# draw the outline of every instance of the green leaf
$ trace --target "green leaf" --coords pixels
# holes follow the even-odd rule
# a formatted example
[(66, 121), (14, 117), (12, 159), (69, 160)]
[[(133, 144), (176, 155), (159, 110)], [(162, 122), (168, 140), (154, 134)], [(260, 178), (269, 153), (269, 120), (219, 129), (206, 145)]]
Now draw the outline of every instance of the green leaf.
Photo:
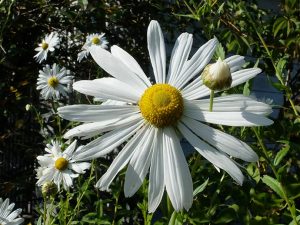
[(214, 221), (214, 224), (225, 224), (229, 223), (234, 220), (235, 220), (237, 216), (236, 215), (235, 211), (231, 208), (227, 208), (223, 210), (222, 210), (219, 216), (218, 215), (218, 219)]
[[(297, 225), (293, 219), (289, 224), (290, 225)], [(296, 218), (297, 222), (300, 222), (300, 216), (299, 214)]]
[(276, 36), (279, 31), (280, 30), (284, 28), (285, 26), (286, 28), (286, 21), (285, 19), (281, 17), (282, 18), (278, 18), (275, 22), (273, 28), (273, 34), (275, 38)]
[(274, 160), (274, 164), (275, 166), (279, 165), (279, 164), (289, 151), (290, 150), (290, 146), (288, 145), (284, 146), (276, 155)]
[(219, 43), (216, 48), (215, 54), (214, 55), (214, 59), (217, 60), (219, 59), (217, 58), (221, 58), (223, 61), (225, 58), (225, 51), (221, 43)]
[(209, 177), (208, 179), (195, 189), (193, 193), (193, 196), (195, 196), (200, 193), (204, 191), (209, 181)]
[(263, 183), (264, 183), (268, 186), (275, 192), (283, 199), (284, 199), (284, 192), (282, 188), (280, 183), (275, 179), (267, 175), (264, 175), (262, 179)]
[(250, 163), (252, 164), (248, 164), (247, 169), (248, 174), (257, 182), (255, 183), (258, 183), (260, 179), (260, 172), (258, 168), (255, 163)]
[(280, 73), (282, 73), (284, 68), (285, 68), (286, 62), (287, 64), (287, 59), (285, 58), (280, 58), (280, 60), (276, 63), (276, 67), (279, 72), (280, 70)]
[(243, 88), (243, 95), (246, 96), (250, 96), (250, 91), (251, 93), (250, 86), (251, 88), (250, 81), (251, 80), (248, 80), (245, 84)]

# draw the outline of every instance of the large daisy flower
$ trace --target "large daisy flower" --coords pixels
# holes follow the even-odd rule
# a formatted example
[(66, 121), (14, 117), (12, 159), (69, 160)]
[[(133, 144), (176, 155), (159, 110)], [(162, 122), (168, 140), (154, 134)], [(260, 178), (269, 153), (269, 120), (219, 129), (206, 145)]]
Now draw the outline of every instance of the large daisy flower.
[[(39, 163), (42, 169), (41, 175), (39, 175), (39, 180), (37, 181), (37, 185), (41, 186), (47, 182), (52, 181), (57, 185), (60, 190), (60, 185), (66, 190), (73, 185), (73, 178), (77, 177), (81, 174), (85, 173), (85, 170), (90, 167), (90, 163), (84, 162), (77, 162), (79, 161), (83, 161), (74, 155), (76, 146), (76, 141), (72, 142), (63, 152), (58, 142), (52, 141), (52, 143), (47, 145), (45, 151), (49, 153), (44, 155), (37, 157)], [(76, 150), (80, 150), (80, 146), (79, 148)]]
[(52, 68), (48, 65), (47, 65), (43, 68), (44, 69), (39, 71), (39, 76), (37, 80), (37, 90), (41, 90), (41, 94), (43, 98), (47, 100), (51, 98), (56, 99), (60, 99), (60, 95), (67, 96), (70, 91), (70, 87), (69, 87), (72, 82), (73, 76), (70, 76), (70, 71), (68, 70), (64, 67), (60, 68), (58, 64), (53, 64)]
[[(111, 52), (98, 47), (90, 47), (90, 53), (99, 66), (114, 77), (91, 80), (83, 80), (74, 83), (73, 88), (80, 93), (100, 98), (126, 102), (126, 105), (72, 105), (59, 108), (58, 112), (63, 118), (84, 123), (70, 130), (65, 134), (66, 138), (78, 137), (87, 138), (102, 134), (77, 152), (78, 157), (85, 160), (105, 155), (123, 143), (127, 142), (112, 163), (105, 174), (101, 177), (95, 186), (106, 191), (118, 172), (127, 165), (124, 188), (125, 196), (131, 196), (138, 190), (149, 170), (148, 208), (150, 212), (154, 212), (160, 203), (165, 189), (175, 210), (191, 208), (193, 197), (193, 185), (191, 175), (179, 140), (183, 137), (204, 157), (217, 167), (226, 171), (238, 184), (242, 184), (244, 176), (232, 157), (238, 158), (250, 162), (258, 160), (256, 153), (245, 143), (236, 138), (209, 126), (208, 124), (218, 124), (232, 126), (254, 126), (269, 125), (273, 122), (264, 115), (271, 111), (270, 106), (241, 95), (231, 95), (215, 98), (213, 112), (209, 112), (209, 99), (203, 98), (209, 95), (210, 90), (202, 84), (202, 80), (199, 74), (211, 60), (218, 42), (215, 38), (202, 45), (190, 59), (189, 56), (192, 45), (192, 34), (184, 33), (178, 37), (171, 55), (168, 73), (166, 71), (166, 56), (164, 38), (158, 22), (151, 21), (147, 33), (149, 53), (155, 80), (155, 85), (151, 83), (135, 59), (118, 46), (111, 46)], [(244, 59), (240, 56), (233, 56), (225, 60), (232, 72), (232, 86), (238, 85), (253, 77), (262, 71), (257, 68), (243, 69), (239, 70)]]
[(17, 218), (20, 214), (22, 210), (20, 208), (13, 211), (12, 211), (15, 205), (14, 203), (9, 204), (9, 200), (8, 198), (3, 201), (2, 197), (1, 199), (0, 197), (0, 224), (3, 225), (17, 225), (23, 223), (24, 219), (22, 218)]
[(57, 46), (58, 48), (59, 40), (58, 33), (54, 32), (49, 33), (51, 34), (45, 36), (45, 37), (39, 45), (39, 47), (35, 48), (36, 49), (34, 50), (39, 52), (33, 57), (36, 58), (37, 62), (41, 63), (42, 61), (47, 59), (47, 55), (49, 51), (52, 52), (54, 51)]
[(102, 34), (94, 33), (96, 34), (91, 34), (86, 37), (86, 41), (82, 48), (82, 51), (78, 53), (77, 61), (80, 62), (81, 62), (83, 58), (86, 58), (89, 54), (89, 48), (94, 45), (99, 46), (105, 49), (108, 47), (108, 42), (106, 38), (105, 36), (104, 38), (105, 33), (100, 33)]

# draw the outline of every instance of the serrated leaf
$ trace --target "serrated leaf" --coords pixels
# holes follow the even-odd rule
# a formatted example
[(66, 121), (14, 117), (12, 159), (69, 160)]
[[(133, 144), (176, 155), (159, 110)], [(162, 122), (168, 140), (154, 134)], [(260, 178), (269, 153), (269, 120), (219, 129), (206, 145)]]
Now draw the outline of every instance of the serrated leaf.
[(215, 53), (213, 58), (216, 60), (218, 60), (220, 57), (223, 61), (225, 58), (225, 51), (221, 43), (219, 43), (216, 48)]
[(284, 191), (283, 191), (280, 183), (275, 179), (267, 175), (264, 175), (262, 179), (263, 183), (264, 183), (280, 196), (283, 200), (284, 198)]
[(290, 146), (288, 145), (284, 146), (276, 155), (274, 160), (274, 164), (275, 166), (279, 165), (279, 164), (289, 151), (290, 150)]
[(200, 193), (204, 191), (209, 181), (209, 177), (208, 179), (195, 189), (193, 193), (193, 196), (195, 196)]

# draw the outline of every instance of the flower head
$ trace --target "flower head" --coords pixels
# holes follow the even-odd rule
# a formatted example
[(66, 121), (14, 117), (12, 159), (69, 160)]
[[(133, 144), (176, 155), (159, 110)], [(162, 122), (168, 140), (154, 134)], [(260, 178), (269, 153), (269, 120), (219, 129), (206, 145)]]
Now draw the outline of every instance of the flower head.
[(66, 190), (73, 185), (73, 178), (79, 177), (77, 176), (86, 172), (84, 171), (90, 167), (90, 163), (84, 162), (76, 162), (80, 160), (76, 155), (75, 146), (76, 148), (76, 141), (72, 142), (67, 148), (66, 150), (62, 151), (60, 146), (58, 142), (52, 141), (52, 143), (47, 145), (45, 150), (49, 153), (42, 156), (38, 156), (37, 159), (42, 169), (43, 167), (42, 173), (39, 177), (37, 183), (39, 186), (43, 185), (43, 189), (47, 183), (53, 181), (57, 186), (59, 190), (62, 185)]
[(212, 64), (207, 65), (204, 69), (202, 73), (202, 76), (203, 82), (206, 86), (212, 90), (221, 91), (230, 87), (232, 82), (232, 79), (230, 69), (227, 63), (223, 61), (219, 58), (217, 62)]
[(56, 99), (60, 99), (60, 95), (67, 96), (70, 91), (69, 85), (72, 83), (73, 76), (70, 76), (70, 71), (68, 70), (64, 67), (60, 68), (58, 65), (54, 64), (53, 65), (51, 69), (49, 65), (47, 65), (43, 68), (44, 69), (39, 71), (39, 76), (37, 82), (37, 90), (41, 90), (41, 94), (43, 98), (47, 100), (51, 98)]
[[(193, 197), (193, 185), (190, 172), (180, 144), (181, 137), (185, 137), (199, 153), (217, 167), (226, 171), (238, 184), (242, 184), (244, 178), (241, 171), (235, 162), (230, 156), (250, 162), (258, 160), (257, 155), (247, 144), (236, 138), (207, 125), (207, 123), (235, 126), (254, 126), (269, 125), (273, 122), (264, 115), (272, 111), (269, 105), (256, 101), (242, 95), (231, 95), (214, 98), (214, 112), (209, 112), (209, 100), (204, 98), (210, 94), (210, 90), (203, 84), (201, 79), (198, 75), (210, 61), (218, 42), (215, 38), (210, 40), (198, 49), (192, 57), (188, 57), (192, 46), (192, 35), (187, 33), (180, 34), (176, 42), (170, 60), (169, 69), (166, 73), (166, 59), (165, 46), (162, 32), (158, 22), (152, 20), (147, 30), (148, 47), (155, 80), (155, 84), (151, 84), (149, 80), (135, 59), (120, 47), (112, 46), (110, 52), (97, 46), (91, 46), (90, 52), (96, 63), (113, 77), (90, 80), (83, 80), (74, 83), (73, 88), (80, 93), (93, 96), (100, 99), (120, 101), (126, 104), (78, 105), (65, 106), (58, 109), (59, 115), (68, 120), (85, 122), (64, 134), (66, 138), (78, 137), (89, 138), (104, 133), (86, 145), (78, 152), (78, 157), (85, 160), (96, 158), (104, 155), (112, 151), (123, 143), (126, 143), (106, 172), (95, 185), (102, 190), (108, 189), (112, 181), (119, 171), (127, 165), (124, 188), (125, 196), (130, 197), (138, 190), (149, 171), (148, 207), (150, 212), (154, 212), (160, 203), (165, 189), (175, 210), (191, 208)], [(236, 71), (239, 64), (244, 58), (240, 56), (233, 56), (226, 62), (231, 72), (232, 80), (231, 87), (242, 83), (260, 73), (261, 69), (253, 68)]]
[(16, 225), (23, 223), (24, 219), (22, 218), (17, 218), (20, 214), (22, 210), (21, 209), (17, 209), (13, 211), (12, 211), (15, 205), (14, 203), (9, 204), (9, 200), (8, 198), (3, 201), (2, 197), (1, 199), (0, 197), (0, 224), (3, 225), (15, 224)]
[(86, 37), (86, 41), (82, 48), (82, 50), (79, 54), (78, 52), (78, 57), (77, 59), (80, 63), (84, 57), (85, 59), (89, 54), (89, 48), (94, 45), (99, 46), (105, 49), (108, 47), (108, 42), (105, 36), (104, 38), (104, 35), (106, 34), (102, 33), (100, 34), (96, 33), (94, 34), (89, 35)]
[(48, 51), (52, 52), (58, 47), (59, 41), (58, 33), (54, 32), (49, 33), (51, 34), (45, 36), (45, 37), (39, 45), (39, 47), (35, 48), (36, 49), (34, 50), (39, 52), (33, 57), (40, 63), (44, 60), (48, 59), (47, 58)]

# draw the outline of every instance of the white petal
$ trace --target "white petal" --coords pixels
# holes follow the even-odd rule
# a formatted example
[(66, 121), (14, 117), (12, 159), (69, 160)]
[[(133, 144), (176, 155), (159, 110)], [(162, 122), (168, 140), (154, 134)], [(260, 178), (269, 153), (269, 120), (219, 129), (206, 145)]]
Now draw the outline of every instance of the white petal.
[[(265, 115), (269, 114), (273, 111), (272, 110), (271, 106), (262, 102), (259, 102), (249, 97), (237, 94), (232, 94), (234, 95), (229, 95), (220, 97), (216, 97), (214, 98), (213, 107), (213, 111), (216, 112), (240, 112), (245, 111), (257, 114)], [(209, 107), (210, 101), (209, 99), (201, 99), (203, 100), (199, 100), (185, 101), (185, 108), (193, 110), (209, 111)]]
[(90, 80), (84, 80), (78, 81), (73, 84), (73, 89), (83, 94), (89, 95), (105, 99), (109, 99), (113, 100), (129, 102), (133, 103), (137, 103), (142, 93), (125, 83), (114, 78), (100, 78), (102, 79)]
[[(11, 214), (10, 212), (10, 215), (5, 218), (10, 221), (11, 221), (15, 219), (22, 211), (23, 210), (19, 208), (19, 209), (14, 210)], [(8, 223), (9, 225), (12, 223)]]
[(106, 50), (99, 46), (94, 45), (89, 48), (89, 50), (92, 56), (98, 65), (108, 73), (117, 79), (121, 81), (130, 86), (139, 92), (143, 93), (144, 91), (147, 87), (146, 86), (138, 76), (134, 73), (119, 59)]
[(111, 47), (111, 53), (120, 60), (134, 73), (139, 77), (146, 87), (152, 86), (149, 80), (140, 66), (134, 58), (129, 54), (121, 48), (115, 45)]
[(90, 163), (84, 162), (80, 163), (70, 163), (69, 167), (70, 169), (75, 171), (77, 173), (82, 174), (86, 172), (84, 171), (90, 168)]
[(73, 128), (67, 132), (64, 136), (64, 138), (71, 139), (69, 138), (76, 137), (81, 137), (82, 139), (86, 139), (97, 135), (101, 133), (115, 129), (123, 125), (127, 125), (128, 123), (132, 124), (132, 122), (136, 122), (140, 121), (142, 117), (141, 118), (140, 114), (137, 114), (133, 115), (127, 115), (129, 116), (123, 115), (125, 116), (114, 118), (116, 119), (107, 120), (100, 122), (89, 123), (83, 124)]
[(218, 130), (210, 127), (195, 120), (183, 116), (182, 120), (185, 125), (197, 135), (210, 144), (219, 150), (224, 152), (234, 157), (239, 158), (245, 161), (252, 162), (257, 162), (258, 158), (257, 154), (252, 150), (250, 146), (238, 139), (232, 136)]
[(245, 82), (250, 79), (254, 77), (263, 71), (259, 68), (248, 68), (250, 69), (245, 69), (237, 71), (233, 73), (232, 74), (232, 82), (231, 87), (234, 87)]
[(69, 173), (70, 173), (72, 172), (67, 170), (63, 172), (62, 175), (63, 183), (65, 187), (66, 185), (67, 189), (68, 187), (72, 187), (73, 183), (72, 179)]
[(180, 131), (190, 144), (204, 157), (209, 161), (218, 167), (226, 171), (235, 181), (241, 185), (242, 185), (244, 177), (241, 171), (240, 170), (232, 160), (227, 157), (224, 153), (218, 151), (200, 139), (187, 128), (186, 126), (179, 122), (178, 127)]
[(202, 84), (202, 80), (200, 76), (197, 76), (193, 81), (184, 87), (181, 91), (182, 97), (189, 100), (192, 99), (197, 99), (190, 96), (197, 95), (199, 93), (198, 91), (200, 87), (201, 87), (203, 83)]
[(211, 123), (223, 125), (234, 126), (267, 126), (273, 124), (273, 121), (269, 119), (264, 116), (248, 112), (209, 112), (197, 110), (189, 109), (185, 109), (184, 111), (184, 115), (185, 115), (196, 120)]
[(96, 188), (97, 187), (101, 190), (108, 190), (110, 184), (119, 171), (123, 169), (127, 164), (131, 158), (134, 152), (134, 151), (139, 150), (140, 147), (144, 140), (146, 139), (149, 132), (149, 126), (145, 125), (144, 127), (140, 129), (136, 135), (132, 137), (129, 141), (124, 147), (113, 161), (107, 171), (100, 179), (96, 184)]
[(234, 55), (230, 57), (229, 57), (224, 60), (224, 62), (226, 62), (230, 68), (230, 72), (232, 73), (240, 69), (245, 63), (244, 57), (239, 55)]
[(152, 155), (152, 147), (153, 137), (155, 132), (155, 128), (151, 127), (150, 126), (150, 131), (143, 143), (141, 143), (141, 145), (138, 151), (135, 151), (130, 161), (126, 172), (125, 177), (124, 191), (125, 197), (130, 197), (135, 194), (135, 192), (139, 189), (142, 184), (149, 169), (151, 159)]
[(165, 83), (166, 73), (166, 59), (165, 44), (164, 39), (159, 23), (156, 21), (152, 20), (149, 25), (148, 28), (147, 35), (148, 45), (148, 49), (152, 66), (156, 83)]
[(64, 152), (63, 150), (63, 155), (67, 155), (68, 157), (72, 156), (73, 153), (76, 147), (77, 141), (78, 140), (74, 140), (67, 148)]
[(162, 133), (162, 129), (156, 129), (156, 132), (155, 137), (153, 141), (153, 151), (152, 155), (150, 171), (149, 180), (148, 201), (148, 209), (149, 213), (151, 213), (155, 212), (160, 203), (163, 196), (165, 184), (164, 179), (164, 172), (163, 147), (162, 142), (163, 144)]
[(73, 158), (77, 161), (84, 161), (94, 159), (105, 155), (109, 153), (117, 147), (127, 140), (132, 136), (139, 130), (143, 123), (142, 121), (138, 122), (135, 122), (126, 126), (123, 126), (116, 130), (107, 133), (89, 143), (81, 148), (80, 151), (76, 152)]
[(80, 105), (71, 105), (58, 108), (58, 113), (62, 118), (73, 121), (86, 122), (94, 122), (107, 120), (111, 120), (118, 117), (124, 117), (124, 114), (128, 116), (136, 113), (140, 111), (138, 106), (126, 105), (108, 105), (104, 104), (98, 105), (86, 105), (82, 104)]
[(193, 185), (191, 175), (184, 155), (178, 138), (173, 128), (167, 127), (163, 131), (163, 145), (164, 173), (164, 177), (165, 181), (166, 189), (171, 201), (173, 206), (176, 211), (180, 210), (184, 208), (187, 210), (191, 207), (193, 199)]
[(167, 83), (171, 85), (173, 85), (174, 81), (178, 79), (177, 77), (181, 72), (182, 68), (184, 64), (188, 59), (192, 45), (193, 39), (192, 40), (192, 35), (187, 33), (182, 33), (177, 39), (173, 49), (172, 52), (170, 62), (167, 79)]
[(182, 69), (180, 74), (178, 75), (178, 79), (174, 82), (174, 86), (180, 89), (195, 76), (199, 74), (202, 69), (208, 64), (212, 57), (214, 53), (216, 47), (219, 41), (215, 38), (210, 40), (200, 47), (196, 53), (194, 54), (192, 58), (185, 63)]
[(45, 156), (38, 156), (37, 159), (39, 163), (42, 167), (48, 167), (48, 166), (53, 164), (54, 163), (53, 158)]

